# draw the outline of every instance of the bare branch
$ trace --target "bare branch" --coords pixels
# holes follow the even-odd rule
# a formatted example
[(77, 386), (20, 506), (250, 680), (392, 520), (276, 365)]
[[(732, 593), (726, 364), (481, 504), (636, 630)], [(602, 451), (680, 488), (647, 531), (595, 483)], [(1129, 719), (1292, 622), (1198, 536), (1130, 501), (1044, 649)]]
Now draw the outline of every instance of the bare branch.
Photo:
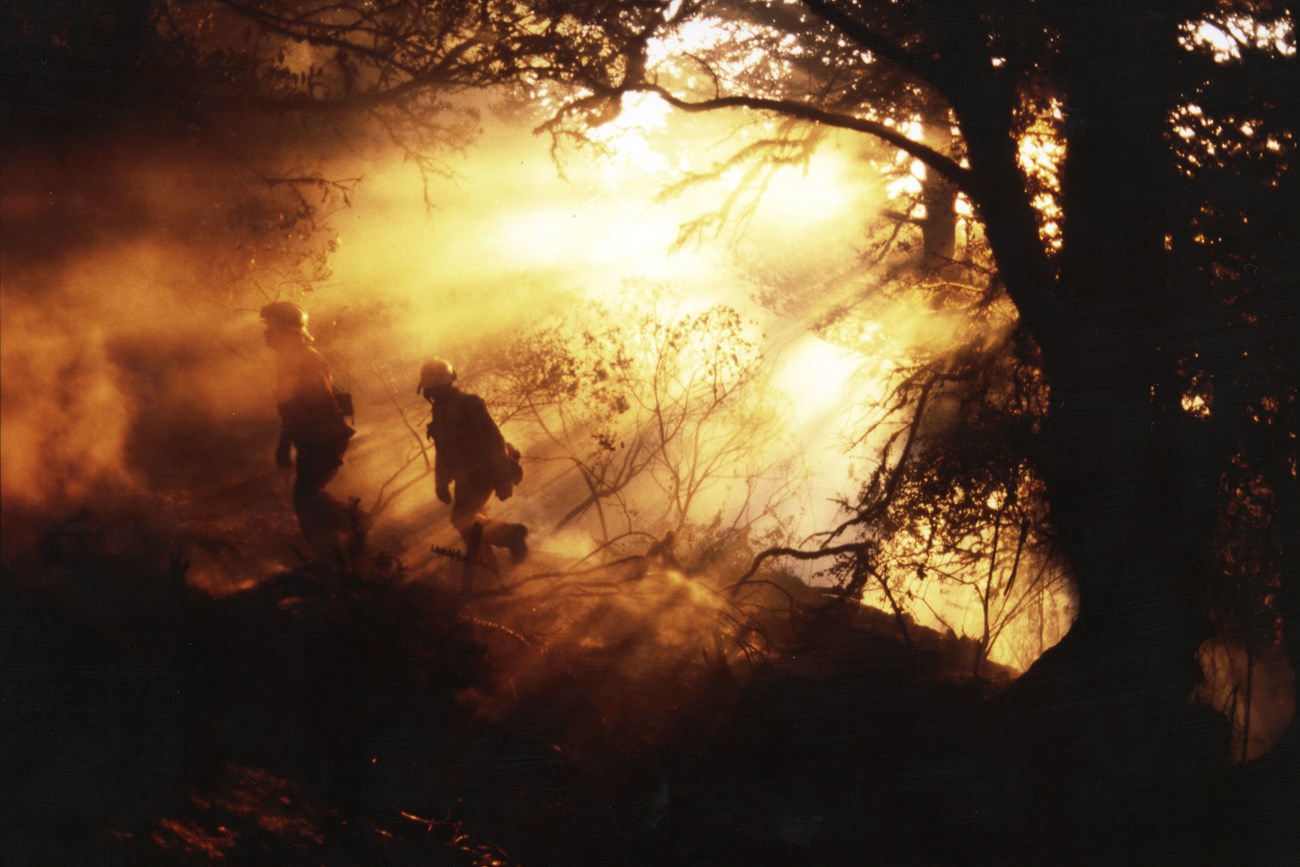
[(690, 101), (676, 96), (661, 86), (646, 84), (629, 89), (654, 93), (670, 105), (687, 112), (705, 112), (731, 108), (749, 108), (814, 122), (826, 126), (870, 134), (914, 157), (950, 181), (969, 196), (974, 192), (971, 172), (949, 157), (907, 137), (895, 128), (880, 122), (829, 111), (808, 103), (743, 95), (727, 96), (697, 101)]

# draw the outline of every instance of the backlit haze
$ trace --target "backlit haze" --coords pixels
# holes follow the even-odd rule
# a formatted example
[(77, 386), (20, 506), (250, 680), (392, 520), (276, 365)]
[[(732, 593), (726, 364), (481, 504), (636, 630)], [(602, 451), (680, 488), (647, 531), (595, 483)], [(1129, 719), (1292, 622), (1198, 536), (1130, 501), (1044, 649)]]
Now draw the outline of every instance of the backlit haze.
[[(952, 331), (933, 311), (881, 300), (862, 310), (856, 346), (832, 346), (807, 329), (819, 310), (773, 310), (758, 301), (785, 286), (828, 286), (856, 255), (885, 191), (862, 157), (863, 139), (831, 134), (805, 164), (775, 170), (759, 198), (744, 196), (728, 218), (688, 238), (682, 227), (712, 212), (742, 181), (734, 171), (663, 197), (663, 191), (692, 172), (707, 171), (734, 150), (740, 117), (672, 115), (654, 100), (640, 99), (595, 134), (606, 153), (566, 149), (557, 168), (549, 138), (531, 133), (539, 119), (484, 109), (477, 144), (446, 161), (450, 176), (427, 178), (400, 154), (369, 144), (332, 145), (324, 162), (299, 158), (331, 178), (358, 178), (347, 207), (335, 196), (316, 235), (268, 232), (262, 245), (248, 241), (247, 223), (279, 219), (254, 205), (256, 188), (214, 154), (137, 141), (96, 142), (15, 163), (4, 178), (3, 349), (3, 496), (11, 514), (57, 513), (81, 503), (149, 513), (138, 532), (206, 538), (190, 550), (190, 583), (219, 594), (251, 583), (260, 570), (294, 565), (295, 528), (285, 510), (287, 481), (272, 463), (277, 424), (271, 392), (273, 368), (256, 310), (275, 297), (301, 302), (339, 384), (355, 396), (357, 434), (332, 492), (376, 511), (372, 546), (397, 554), (415, 569), (429, 557), (429, 544), (455, 544), (429, 477), (422, 442), (428, 407), (414, 392), (418, 369), (429, 356), (449, 358), (472, 390), (493, 373), (473, 366), (490, 346), (602, 305), (616, 316), (655, 292), (681, 316), (720, 304), (735, 307), (764, 351), (762, 411), (774, 426), (753, 449), (771, 451), (769, 463), (798, 459), (758, 491), (778, 504), (755, 529), (784, 531), (786, 542), (812, 547), (809, 535), (837, 523), (837, 498), (852, 498), (873, 465), (873, 443), (854, 442), (896, 359)], [(507, 420), (503, 429), (525, 452), (526, 483), (495, 513), (533, 526), (535, 549), (581, 559), (595, 544), (581, 520), (552, 531), (575, 483), (526, 429)], [(724, 479), (700, 495), (693, 518), (734, 513), (740, 493)], [(20, 556), (35, 537), (6, 533), (6, 556)], [(960, 627), (960, 601), (928, 600)], [(872, 277), (846, 277), (859, 296)]]

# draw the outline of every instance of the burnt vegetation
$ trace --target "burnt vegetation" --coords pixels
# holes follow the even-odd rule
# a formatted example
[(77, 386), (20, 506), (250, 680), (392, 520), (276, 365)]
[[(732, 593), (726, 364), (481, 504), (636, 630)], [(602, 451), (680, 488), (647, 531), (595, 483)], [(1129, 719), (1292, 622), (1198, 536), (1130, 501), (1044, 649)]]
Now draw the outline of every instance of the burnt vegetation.
[[(780, 508), (802, 482), (768, 416), (761, 343), (734, 309), (664, 313), (657, 290), (628, 291), (648, 307), (538, 323), (534, 331), (467, 350), (495, 412), (539, 443), (527, 472), (546, 477), (551, 533), (582, 526), (597, 547), (577, 558), (541, 553), (469, 594), (451, 595), (463, 565), (446, 545), (416, 562), (376, 546), (355, 587), (310, 568), (259, 573), (266, 537), (294, 532), (267, 479), (197, 490), (211, 479), (146, 472), (153, 498), (107, 491), (7, 501), (0, 606), (4, 854), (15, 863), (791, 863), (1274, 864), (1295, 856), (1300, 746), (1290, 712), (1262, 740), (1256, 674), (1266, 666), (1291, 687), (1300, 665), (1297, 481), (1296, 61), (1293, 5), (1284, 2), (1036, 3), (859, 2), (361, 3), (79, 0), (5, 10), (6, 173), (99, 140), (167, 140), (228, 182), (214, 291), (252, 297), (312, 289), (329, 267), (331, 215), (348, 204), (359, 179), (329, 175), (321, 154), (378, 136), (432, 180), (473, 140), (484, 93), (536, 111), (561, 160), (603, 147), (598, 131), (635, 95), (653, 95), (683, 113), (744, 111), (757, 131), (682, 189), (740, 178), (678, 241), (713, 244), (745, 217), (778, 167), (805, 164), (831, 129), (862, 134), (862, 160), (896, 184), (886, 205), (865, 216), (860, 254), (807, 282), (774, 271), (758, 278), (761, 302), (843, 348), (872, 351), (871, 317), (885, 305), (912, 304), (949, 329), (945, 343), (897, 361), (884, 394), (861, 409), (858, 446), (875, 468), (812, 539), (790, 538)], [(376, 516), (425, 487), (431, 459), (410, 403), (388, 393), (412, 441), (373, 503)], [(10, 272), (62, 255), (52, 216), (31, 209), (4, 246)], [(933, 587), (968, 594), (980, 625), (966, 638), (920, 625)], [(142, 466), (167, 449), (167, 414), (146, 399), (126, 457)], [(247, 578), (238, 591), (215, 597), (195, 589), (190, 559), (200, 553)], [(1038, 627), (1018, 679), (989, 656), (1014, 621)], [(144, 376), (159, 360), (117, 346), (113, 363)], [(106, 231), (87, 220), (57, 227), (68, 247)], [(1073, 622), (1052, 648), (1040, 637), (1062, 618)], [(414, 535), (429, 516), (416, 509), (396, 529)], [(6, 356), (6, 413), (18, 399)]]

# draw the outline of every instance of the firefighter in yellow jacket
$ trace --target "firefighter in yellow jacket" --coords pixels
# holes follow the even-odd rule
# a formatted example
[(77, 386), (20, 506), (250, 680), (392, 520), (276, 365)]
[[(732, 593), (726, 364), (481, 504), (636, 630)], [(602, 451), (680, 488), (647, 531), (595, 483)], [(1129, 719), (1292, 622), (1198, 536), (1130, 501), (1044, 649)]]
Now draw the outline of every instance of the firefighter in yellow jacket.
[(519, 563), (527, 554), (527, 528), (521, 524), (491, 520), (486, 517), (486, 507), (494, 492), (502, 501), (509, 497), (522, 475), (518, 462), (518, 452), (508, 445), (480, 397), (460, 390), (454, 384), (457, 374), (448, 362), (434, 358), (421, 369), (418, 391), (432, 404), (432, 420), (426, 430), (435, 447), (435, 479), (437, 496), (441, 501), (452, 505), (451, 521), (464, 540), (466, 548), (465, 588), (471, 587), (473, 566), (479, 563), (484, 544), (508, 549), (512, 562)]
[(300, 306), (279, 300), (263, 307), (260, 315), (266, 327), (265, 340), (274, 353), (277, 373), (275, 395), (281, 422), (281, 433), (276, 453), (277, 466), (296, 469), (291, 502), (314, 559), (319, 565), (350, 571), (359, 555), (369, 518), (361, 513), (357, 501), (346, 507), (323, 489), (338, 472), (354, 430), (347, 423), (326, 360), (313, 346), (314, 340), (307, 327), (308, 315)]

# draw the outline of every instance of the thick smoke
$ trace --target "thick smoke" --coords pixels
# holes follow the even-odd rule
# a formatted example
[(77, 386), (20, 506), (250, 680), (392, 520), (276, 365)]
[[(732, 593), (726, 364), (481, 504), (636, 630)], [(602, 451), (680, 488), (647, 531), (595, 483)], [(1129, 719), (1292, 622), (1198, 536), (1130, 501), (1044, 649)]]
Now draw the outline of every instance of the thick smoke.
[[(275, 434), (275, 412), (266, 399), (271, 380), (249, 312), (255, 295), (239, 279), (252, 272), (247, 260), (276, 245), (287, 253), (272, 265), (294, 269), (298, 258), (284, 238), (295, 234), (245, 220), (249, 191), (217, 160), (188, 148), (121, 139), (59, 149), (50, 154), (7, 154), (0, 218), (5, 225), (3, 271), (2, 497), (7, 518), (24, 515), (33, 529), (87, 510), (104, 524), (130, 521), (121, 512), (177, 496), (188, 500), (230, 486), (256, 468), (260, 441)], [(28, 554), (33, 538), (6, 523), (5, 561)]]
[[(82, 499), (100, 484), (147, 485), (181, 472), (197, 479), (222, 469), (202, 459), (202, 446), (232, 414), (252, 424), (266, 423), (250, 389), (252, 343), (234, 327), (239, 317), (220, 275), (238, 252), (228, 210), (200, 170), (114, 160), (120, 153), (77, 153), (8, 172), (2, 213), (5, 225), (3, 364), (5, 500), (52, 504)], [(177, 451), (149, 449), (163, 428), (194, 427), (167, 432)]]
[[(655, 205), (656, 176), (615, 163), (570, 164), (568, 178), (559, 178), (544, 141), (528, 135), (528, 120), (494, 118), (455, 178), (433, 183), (427, 208), (418, 171), (382, 152), (335, 154), (316, 164), (328, 178), (363, 178), (346, 209), (306, 188), (314, 219), (299, 213), (298, 190), (265, 186), (248, 166), (213, 148), (117, 135), (45, 152), (9, 153), (5, 164), (3, 294), (3, 502), (61, 517), (86, 505), (105, 507), (121, 494), (180, 498), (192, 506), (176, 513), (218, 522), (254, 523), (253, 510), (278, 502), (282, 522), (284, 480), (271, 463), (277, 424), (271, 393), (273, 370), (255, 311), (273, 297), (297, 300), (311, 312), (313, 331), (338, 380), (356, 398), (358, 434), (333, 490), (384, 512), (376, 535), (386, 547), (405, 550), (408, 536), (419, 532), (422, 551), (445, 520), (419, 476), (429, 456), (421, 438), (428, 407), (413, 392), (419, 364), (434, 354), (452, 359), (472, 385), (483, 350), (587, 299), (617, 295), (627, 279), (650, 277), (685, 294), (740, 303), (749, 290), (720, 257), (697, 251), (671, 255), (666, 250), (691, 204)], [(267, 163), (290, 160), (303, 143), (289, 141), (257, 156)], [(537, 502), (521, 496), (507, 508), (540, 519)], [(293, 565), (285, 543), (273, 559)]]

